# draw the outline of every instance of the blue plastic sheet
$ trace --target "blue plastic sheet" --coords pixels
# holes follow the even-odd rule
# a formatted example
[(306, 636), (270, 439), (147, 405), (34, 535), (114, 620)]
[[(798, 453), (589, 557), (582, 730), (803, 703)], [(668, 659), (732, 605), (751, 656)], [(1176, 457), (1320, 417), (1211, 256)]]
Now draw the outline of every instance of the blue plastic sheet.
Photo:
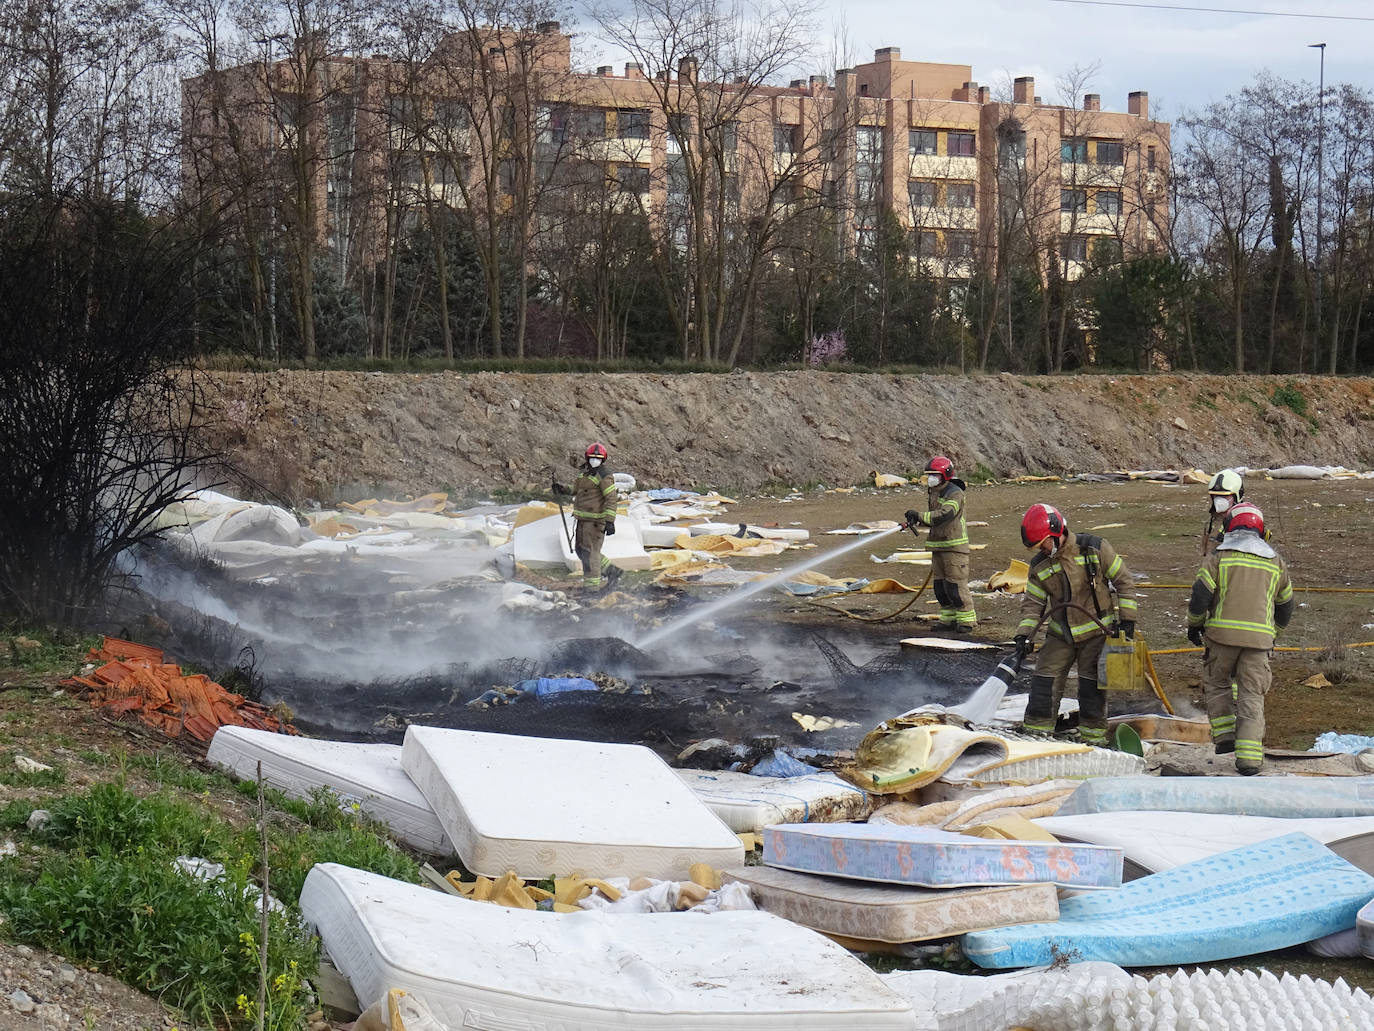
[(775, 749), (770, 756), (766, 756), (755, 764), (750, 772), (756, 776), (775, 778), (782, 778), (808, 775), (817, 773), (816, 768), (801, 762), (781, 749)]
[(1351, 734), (1340, 734), (1333, 732), (1325, 732), (1317, 737), (1312, 750), (1322, 752), (1339, 752), (1357, 754), (1368, 749), (1374, 748), (1374, 737)]
[(523, 681), (516, 685), (517, 689), (525, 693), (539, 697), (570, 692), (597, 691), (596, 683), (586, 678), (576, 677), (542, 677)]

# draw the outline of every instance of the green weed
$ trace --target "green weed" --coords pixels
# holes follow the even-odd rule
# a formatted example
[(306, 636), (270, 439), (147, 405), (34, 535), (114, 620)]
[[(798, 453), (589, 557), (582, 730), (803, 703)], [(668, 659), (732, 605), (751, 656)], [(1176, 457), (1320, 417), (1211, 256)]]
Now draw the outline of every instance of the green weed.
[(973, 481), (988, 484), (996, 481), (996, 474), (987, 466), (980, 461), (976, 466), (972, 477)]
[(86, 651), (99, 643), (99, 638), (78, 636), (70, 633), (18, 628), (7, 628), (0, 637), (0, 655), (5, 655), (19, 669), (32, 673), (66, 673), (79, 665)]
[(1290, 382), (1288, 384), (1275, 388), (1271, 396), (1272, 403), (1277, 407), (1286, 407), (1302, 418), (1308, 418), (1308, 401), (1297, 386)]

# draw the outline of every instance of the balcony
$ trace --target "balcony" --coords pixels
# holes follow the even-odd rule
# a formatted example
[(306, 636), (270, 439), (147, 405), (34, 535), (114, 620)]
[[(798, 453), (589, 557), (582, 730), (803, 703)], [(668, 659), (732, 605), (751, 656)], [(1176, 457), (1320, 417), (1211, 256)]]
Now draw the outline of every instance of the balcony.
[(1112, 215), (1082, 212), (1073, 213), (1061, 211), (1060, 222), (1060, 233), (1080, 235), (1108, 235), (1115, 234), (1122, 223), (1123, 215)]
[(978, 176), (977, 157), (926, 155), (909, 155), (909, 163), (908, 178), (976, 180)]

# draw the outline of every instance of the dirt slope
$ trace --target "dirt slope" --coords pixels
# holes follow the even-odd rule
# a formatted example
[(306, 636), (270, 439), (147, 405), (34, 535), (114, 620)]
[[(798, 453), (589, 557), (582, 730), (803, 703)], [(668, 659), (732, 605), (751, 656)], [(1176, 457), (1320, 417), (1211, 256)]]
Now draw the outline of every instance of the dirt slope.
[(614, 467), (633, 473), (644, 483), (749, 491), (770, 485), (851, 484), (875, 470), (898, 473), (918, 469), (930, 453), (948, 453), (970, 478), (980, 467), (999, 478), (1027, 472), (1090, 472), (1122, 468), (1264, 466), (1298, 463), (1374, 466), (1374, 380), (1313, 377), (1122, 376), (908, 376), (804, 372), (675, 375), (459, 373), (410, 374), (276, 371), (213, 374), (210, 392), (220, 414), (207, 436), (243, 477), (232, 486), (253, 495), (272, 493), (290, 501), (332, 501), (446, 490), (453, 494), (539, 488), (591, 439), (609, 444)]

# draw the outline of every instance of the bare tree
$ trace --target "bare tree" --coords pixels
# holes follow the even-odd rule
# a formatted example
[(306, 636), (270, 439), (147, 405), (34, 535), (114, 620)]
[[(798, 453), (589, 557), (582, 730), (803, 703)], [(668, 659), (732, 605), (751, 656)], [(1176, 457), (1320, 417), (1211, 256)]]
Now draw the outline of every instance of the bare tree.
[[(658, 250), (663, 262), (677, 258), (677, 268), (660, 265), (672, 319), (678, 330), (684, 358), (734, 361), (763, 263), (777, 229), (780, 197), (786, 186), (769, 167), (766, 178), (747, 185), (756, 192), (747, 212), (742, 204), (745, 185), (739, 166), (742, 154), (773, 161), (774, 147), (764, 139), (773, 134), (767, 84), (798, 64), (809, 50), (813, 5), (807, 0), (631, 0), (626, 8), (600, 9), (593, 14), (604, 34), (647, 73), (671, 149), (665, 174), (668, 199), (663, 210), (666, 234), (677, 246)], [(804, 146), (821, 148), (822, 140)]]

